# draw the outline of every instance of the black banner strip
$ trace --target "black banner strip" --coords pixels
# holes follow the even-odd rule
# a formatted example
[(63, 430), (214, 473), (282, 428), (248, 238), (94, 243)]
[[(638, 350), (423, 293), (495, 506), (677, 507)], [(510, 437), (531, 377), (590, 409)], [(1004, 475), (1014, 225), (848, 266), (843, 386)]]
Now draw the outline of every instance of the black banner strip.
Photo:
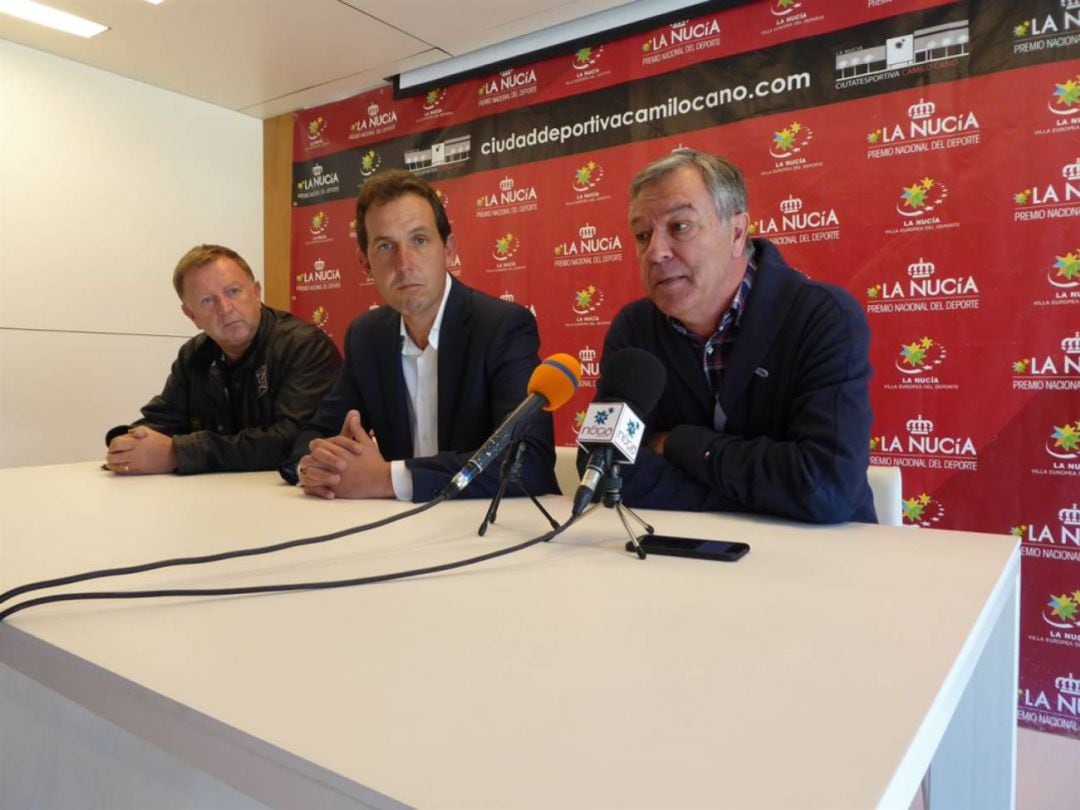
[[(1012, 34), (1011, 19), (1029, 13), (1015, 9), (1005, 12), (988, 0), (973, 0), (914, 12), (839, 31), (686, 67), (664, 74), (524, 108), (494, 114), (458, 126), (420, 132), (294, 164), (294, 206), (353, 197), (366, 178), (383, 168), (407, 168), (430, 179), (447, 179), (469, 173), (497, 169), (704, 129), (759, 116), (814, 107), (969, 77), (977, 65), (981, 74), (1048, 60), (1046, 53), (1023, 53), (1002, 38)], [(997, 51), (973, 61), (972, 42), (980, 49)], [(974, 8), (978, 21), (970, 19)]]

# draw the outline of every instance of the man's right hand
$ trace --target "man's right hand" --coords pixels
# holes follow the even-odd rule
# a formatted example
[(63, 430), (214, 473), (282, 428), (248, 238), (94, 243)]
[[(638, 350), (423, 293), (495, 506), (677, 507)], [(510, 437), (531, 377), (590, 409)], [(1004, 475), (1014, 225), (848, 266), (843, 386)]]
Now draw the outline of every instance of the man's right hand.
[(298, 467), (299, 483), (306, 494), (331, 499), (336, 497), (353, 498), (394, 497), (389, 464), (382, 456), (375, 441), (363, 428), (358, 411), (352, 409), (346, 416), (340, 435), (325, 439), (315, 439), (309, 445), (309, 453), (301, 458)]
[(109, 445), (106, 458), (106, 467), (115, 473), (122, 474), (154, 474), (174, 472), (178, 465), (172, 437), (144, 426), (139, 426), (132, 429), (127, 433), (113, 438)]

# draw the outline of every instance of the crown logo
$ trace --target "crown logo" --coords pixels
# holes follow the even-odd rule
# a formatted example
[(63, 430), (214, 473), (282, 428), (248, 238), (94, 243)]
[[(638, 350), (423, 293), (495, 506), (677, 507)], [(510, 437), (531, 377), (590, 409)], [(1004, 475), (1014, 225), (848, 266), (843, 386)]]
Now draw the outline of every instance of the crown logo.
[(1061, 5), (1064, 10), (1071, 10), (1080, 8), (1080, 0), (1061, 0)]
[(317, 271), (322, 271), (325, 267), (325, 262), (320, 258), (313, 263), (313, 268)]
[(923, 418), (921, 414), (914, 419), (909, 420), (906, 424), (908, 432), (913, 435), (927, 435), (934, 430), (934, 423), (930, 420)]
[(513, 189), (514, 185), (514, 182), (512, 178), (507, 176), (500, 181), (499, 186), (502, 191), (507, 192)]
[(688, 20), (684, 18), (684, 20), (677, 21), (670, 24), (670, 28), (673, 29), (682, 28), (687, 24)]
[(1080, 509), (1075, 502), (1071, 508), (1064, 508), (1059, 511), (1058, 516), (1063, 524), (1075, 526), (1080, 524)]
[(1068, 354), (1076, 354), (1080, 353), (1080, 329), (1073, 336), (1064, 338), (1061, 343), (1061, 347), (1064, 352)]
[(323, 167), (319, 164), (315, 164), (312, 169), (312, 173), (314, 177), (319, 177), (323, 171)]
[(921, 279), (928, 278), (934, 274), (935, 270), (935, 265), (931, 262), (927, 262), (920, 257), (918, 261), (913, 263), (908, 266), (908, 273), (911, 278), (916, 279)]
[(506, 69), (504, 70), (499, 72), (499, 76), (507, 77), (511, 75), (512, 73), (512, 69)]
[(1070, 671), (1069, 676), (1061, 676), (1055, 679), (1055, 685), (1061, 694), (1074, 695), (1080, 695), (1080, 679), (1075, 678)]
[(368, 115), (372, 117), (377, 115), (379, 111), (379, 107), (377, 103), (373, 102), (367, 108)]
[(504, 301), (514, 303), (515, 299), (514, 295), (510, 291), (505, 291), (498, 297)]
[(1065, 165), (1062, 170), (1062, 176), (1068, 180), (1076, 180), (1080, 179), (1080, 159), (1077, 159), (1074, 163)]
[(583, 363), (590, 363), (595, 361), (597, 356), (596, 350), (588, 346), (587, 346), (580, 350), (578, 354), (579, 360)]
[(789, 195), (787, 199), (781, 202), (780, 207), (781, 212), (785, 214), (791, 214), (796, 213), (802, 209), (803, 203), (801, 199)]
[(918, 103), (909, 106), (908, 111), (909, 117), (914, 120), (918, 120), (928, 118), (933, 115), (936, 110), (936, 105), (932, 102), (930, 102), (920, 99)]
[(579, 234), (582, 239), (590, 239), (596, 236), (597, 231), (596, 227), (588, 223), (579, 229)]

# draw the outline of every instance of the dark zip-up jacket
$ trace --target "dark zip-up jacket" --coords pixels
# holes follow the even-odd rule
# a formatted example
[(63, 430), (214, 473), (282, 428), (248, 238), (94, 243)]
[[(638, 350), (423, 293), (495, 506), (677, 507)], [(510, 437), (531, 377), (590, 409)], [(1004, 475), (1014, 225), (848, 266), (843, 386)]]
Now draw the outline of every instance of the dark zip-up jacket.
[[(872, 415), (869, 398), (869, 331), (865, 315), (850, 294), (835, 286), (811, 280), (787, 265), (776, 248), (765, 239), (754, 239), (757, 272), (724, 374), (719, 401), (713, 396), (694, 347), (647, 298), (628, 304), (615, 318), (604, 341), (604, 361), (620, 349), (633, 346), (657, 355), (667, 369), (666, 386), (656, 409), (647, 416), (646, 439), (658, 431), (670, 431), (660, 457), (643, 445), (634, 465), (624, 467), (623, 499), (631, 506), (691, 510), (765, 513), (818, 524), (846, 521), (877, 522), (867, 476)], [(722, 427), (716, 424), (718, 412), (727, 420)]]
[(173, 437), (180, 475), (219, 471), (247, 471), (276, 469), (285, 459), (304, 422), (310, 418), (335, 379), (341, 364), (340, 354), (330, 339), (316, 327), (290, 314), (263, 306), (260, 324), (251, 345), (237, 363), (230, 366), (217, 344), (204, 333), (186, 342), (180, 350), (161, 394), (153, 398), (142, 410), (142, 418), (132, 424), (115, 427), (107, 435), (105, 442), (141, 424)]

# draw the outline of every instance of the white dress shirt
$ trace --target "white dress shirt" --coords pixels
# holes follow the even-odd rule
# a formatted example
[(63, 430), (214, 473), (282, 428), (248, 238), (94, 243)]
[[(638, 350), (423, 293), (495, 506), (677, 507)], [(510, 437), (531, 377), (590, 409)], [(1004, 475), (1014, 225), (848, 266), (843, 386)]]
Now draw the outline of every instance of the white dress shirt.
[[(447, 276), (440, 306), (428, 336), (428, 344), (422, 351), (408, 334), (403, 317), (400, 322), (402, 369), (408, 395), (410, 427), (413, 440), (413, 457), (424, 457), (434, 455), (439, 451), (438, 432), (438, 356), (440, 329), (451, 286), (451, 279)], [(391, 462), (392, 485), (396, 497), (400, 500), (411, 501), (413, 493), (413, 484), (411, 475), (402, 460)]]

